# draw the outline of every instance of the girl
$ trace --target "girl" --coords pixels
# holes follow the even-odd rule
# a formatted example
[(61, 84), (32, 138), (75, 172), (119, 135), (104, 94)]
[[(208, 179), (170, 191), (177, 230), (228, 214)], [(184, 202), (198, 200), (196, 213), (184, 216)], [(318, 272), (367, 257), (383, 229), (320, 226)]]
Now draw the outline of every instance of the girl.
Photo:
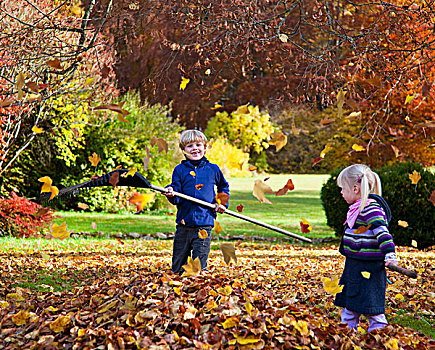
[(360, 316), (364, 314), (369, 322), (369, 331), (385, 327), (388, 323), (385, 316), (386, 273), (385, 266), (389, 264), (397, 265), (397, 259), (393, 239), (387, 228), (391, 215), (389, 207), (381, 196), (381, 182), (379, 176), (367, 166), (362, 164), (356, 164), (343, 169), (337, 179), (337, 184), (342, 189), (341, 193), (346, 202), (350, 205), (345, 224), (345, 230), (339, 251), (346, 257), (344, 269), (339, 284), (344, 286), (342, 292), (337, 294), (335, 299), (334, 304), (343, 308), (341, 314), (341, 321), (347, 324), (350, 329), (357, 330)]

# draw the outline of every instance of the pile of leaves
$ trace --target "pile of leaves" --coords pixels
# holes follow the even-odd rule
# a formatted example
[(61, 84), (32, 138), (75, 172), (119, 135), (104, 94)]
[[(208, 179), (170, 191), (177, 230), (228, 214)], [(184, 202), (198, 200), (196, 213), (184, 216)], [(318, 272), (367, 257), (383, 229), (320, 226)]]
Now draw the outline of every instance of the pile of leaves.
[[(323, 280), (339, 276), (344, 262), (336, 247), (318, 249), (293, 246), (254, 246), (241, 243), (237, 248), (237, 264), (226, 265), (219, 251), (213, 249), (209, 261), (210, 271), (187, 277), (183, 277), (170, 272), (171, 242), (126, 242), (121, 245), (116, 241), (103, 241), (96, 254), (91, 246), (69, 251), (44, 250), (1, 254), (3, 263), (0, 267), (0, 347), (6, 349), (55, 348), (134, 349), (176, 349), (183, 348), (216, 349), (337, 349), (341, 348), (368, 349), (434, 349), (435, 341), (419, 332), (393, 323), (383, 330), (367, 333), (367, 322), (363, 321), (358, 332), (349, 331), (339, 320), (339, 309), (333, 305), (333, 296), (324, 290)], [(388, 277), (393, 283), (387, 288), (387, 316), (390, 317), (400, 310), (411, 315), (424, 315), (433, 324), (435, 317), (435, 270), (431, 265), (435, 251), (418, 252), (408, 248), (399, 248), (401, 264), (420, 272), (417, 280), (406, 279), (392, 271)], [(37, 286), (31, 289), (23, 287), (23, 276), (33, 276), (32, 282), (37, 283), (36, 271), (45, 271), (59, 276), (58, 286), (52, 291), (43, 291)], [(68, 289), (67, 283), (77, 284)]]

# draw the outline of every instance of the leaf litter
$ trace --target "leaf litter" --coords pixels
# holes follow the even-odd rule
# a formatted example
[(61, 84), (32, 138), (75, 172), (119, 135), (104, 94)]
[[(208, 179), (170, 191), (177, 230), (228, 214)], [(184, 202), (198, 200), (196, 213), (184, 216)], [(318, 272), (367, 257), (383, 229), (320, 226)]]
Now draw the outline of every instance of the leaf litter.
[[(208, 349), (256, 349), (329, 348), (430, 349), (435, 347), (435, 340), (395, 323), (373, 333), (349, 331), (339, 320), (339, 309), (333, 305), (333, 296), (324, 289), (324, 281), (334, 281), (331, 287), (335, 293), (335, 277), (341, 272), (344, 260), (337, 252), (337, 247), (313, 248), (285, 245), (256, 245), (241, 243), (237, 248), (237, 264), (226, 265), (220, 251), (212, 249), (207, 272), (203, 271), (186, 278), (170, 272), (172, 242), (134, 241), (121, 245), (114, 239), (95, 244), (90, 242), (73, 248), (54, 249), (64, 241), (50, 241), (52, 248), (41, 251), (5, 251), (1, 253), (0, 280), (0, 347), (6, 349), (50, 348), (169, 349), (193, 348)], [(432, 265), (435, 255), (434, 251), (417, 251), (413, 248), (398, 247), (402, 265), (419, 271), (418, 280), (405, 279), (398, 273), (387, 271), (392, 284), (387, 287), (386, 317), (391, 318), (400, 310), (412, 315), (423, 314), (433, 323), (435, 316), (435, 271)], [(24, 276), (31, 276), (29, 280), (39, 284), (37, 277), (42, 271), (57, 276), (58, 289), (54, 292), (26, 286), (23, 280)], [(367, 330), (367, 323), (364, 319), (360, 327)]]

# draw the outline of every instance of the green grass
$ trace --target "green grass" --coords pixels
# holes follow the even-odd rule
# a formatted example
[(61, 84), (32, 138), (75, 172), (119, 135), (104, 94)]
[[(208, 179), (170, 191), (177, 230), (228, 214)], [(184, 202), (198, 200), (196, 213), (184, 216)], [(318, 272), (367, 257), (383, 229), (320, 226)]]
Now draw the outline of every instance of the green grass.
[(420, 313), (417, 313), (413, 315), (403, 310), (398, 310), (397, 315), (393, 317), (389, 318), (389, 322), (399, 324), (405, 327), (408, 327), (418, 331), (430, 337), (435, 339), (435, 326), (434, 322), (424, 315)]
[(13, 287), (27, 288), (34, 291), (43, 292), (54, 292), (66, 290), (71, 290), (76, 287), (82, 285), (80, 278), (76, 277), (69, 270), (68, 275), (65, 274), (66, 270), (62, 270), (58, 271), (54, 270), (33, 270), (29, 271), (25, 271), (21, 276), (21, 282), (10, 285)]
[[(229, 178), (231, 195), (229, 210), (236, 211), (236, 207), (241, 203), (244, 207), (242, 214), (300, 235), (301, 233), (299, 221), (303, 217), (313, 226), (313, 231), (306, 236), (320, 238), (334, 236), (333, 230), (326, 225), (326, 219), (320, 198), (320, 190), (322, 185), (327, 179), (329, 175), (270, 175), (270, 179), (265, 182), (275, 191), (283, 187), (290, 177), (293, 181), (296, 189), (283, 196), (276, 196), (272, 194), (265, 195), (273, 204), (260, 203), (252, 194), (253, 184), (256, 179), (264, 179), (265, 175), (249, 178)], [(91, 232), (100, 231), (105, 233), (124, 232), (122, 233), (135, 232), (147, 234), (158, 232), (175, 232), (175, 216), (169, 215), (165, 212), (141, 214), (115, 214), (93, 213), (59, 212), (60, 218), (55, 221), (59, 224), (65, 221), (69, 230), (77, 232)], [(217, 219), (229, 235), (248, 235), (284, 237), (283, 235), (228, 215), (222, 214)], [(91, 228), (92, 221), (98, 225), (96, 230)]]

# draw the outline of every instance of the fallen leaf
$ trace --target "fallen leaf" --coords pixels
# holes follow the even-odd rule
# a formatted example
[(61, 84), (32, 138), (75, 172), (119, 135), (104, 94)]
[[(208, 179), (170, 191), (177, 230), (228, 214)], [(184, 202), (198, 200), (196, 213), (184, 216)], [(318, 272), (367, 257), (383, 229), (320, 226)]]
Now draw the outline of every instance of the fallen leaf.
[(329, 118), (326, 116), (319, 122), (324, 126), (328, 125), (330, 124), (336, 121), (335, 120), (334, 118)]
[(219, 246), (223, 254), (225, 263), (226, 263), (228, 266), (232, 258), (237, 265), (237, 259), (234, 246), (232, 243), (224, 242), (219, 244)]
[(232, 328), (238, 325), (239, 323), (239, 319), (236, 317), (231, 317), (222, 322), (221, 324), (224, 329), (227, 329)]
[(215, 220), (214, 223), (214, 229), (216, 234), (219, 234), (221, 232), (225, 232), (225, 231), (218, 221)]
[(36, 217), (41, 217), (47, 214), (52, 209), (49, 207), (45, 208), (42, 208), (38, 209), (34, 215)]
[(271, 134), (271, 139), (269, 142), (270, 145), (275, 145), (276, 149), (277, 152), (287, 144), (287, 136), (280, 131), (279, 132), (275, 132)]
[(339, 278), (337, 277), (332, 278), (334, 279), (324, 278), (323, 279), (323, 286), (325, 291), (335, 296), (338, 293), (342, 292), (342, 290), (344, 287), (344, 285), (339, 285)]
[(182, 78), (179, 89), (184, 91), (190, 81), (190, 79), (188, 78), (182, 77)]
[(421, 176), (415, 169), (412, 174), (409, 174), (409, 177), (411, 181), (411, 183), (417, 185), (420, 179), (421, 179)]
[(398, 220), (398, 225), (405, 228), (408, 227), (408, 223), (406, 221)]
[(362, 270), (361, 274), (364, 278), (369, 279), (371, 274), (369, 273), (371, 272), (363, 271)]
[(337, 97), (337, 107), (338, 109), (337, 114), (337, 118), (339, 119), (343, 116), (343, 112), (342, 110), (344, 103), (344, 98), (347, 92), (348, 91), (343, 91), (341, 88), (338, 92)]
[(267, 193), (271, 194), (275, 192), (271, 189), (271, 187), (266, 184), (261, 180), (255, 180), (253, 191), (253, 196), (255, 197), (262, 203), (272, 204), (265, 196), (266, 192)]
[(407, 95), (407, 96), (405, 100), (405, 105), (411, 102), (415, 99), (416, 95), (416, 93), (412, 94), (414, 95)]
[(292, 125), (291, 123), (293, 134), (296, 136), (300, 134), (300, 132), (296, 127), (294, 120), (292, 120)]
[(30, 312), (29, 312), (25, 310), (21, 310), (16, 314), (11, 317), (11, 318), (13, 322), (16, 326), (20, 326), (26, 324), (29, 320), (30, 316)]
[(400, 151), (396, 146), (392, 145), (391, 146), (391, 147), (393, 150), (395, 154), (395, 156), (396, 158), (400, 156)]
[(361, 111), (357, 111), (359, 112), (353, 112), (348, 115), (347, 118), (351, 120), (361, 116)]
[(62, 240), (66, 238), (70, 237), (70, 235), (71, 231), (67, 231), (67, 229), (66, 222), (63, 222), (60, 226), (54, 223), (51, 227), (50, 232), (51, 230), (50, 235), (53, 239), (54, 238)]
[(111, 174), (110, 180), (109, 178), (109, 183), (115, 188), (117, 184), (119, 181), (119, 173), (115, 171)]
[(226, 193), (220, 192), (222, 193), (218, 193), (215, 198), (217, 203), (220, 205), (226, 206), (228, 203), (229, 199), (229, 195)]
[(57, 319), (49, 323), (49, 326), (52, 331), (56, 333), (64, 331), (67, 325), (68, 326), (71, 322), (71, 318), (68, 316), (59, 316)]
[(182, 267), (184, 270), (183, 275), (182, 273), (183, 278), (185, 275), (186, 277), (191, 276), (197, 275), (200, 273), (201, 269), (201, 264), (198, 256), (194, 261), (189, 255), (187, 265), (183, 265)]
[(200, 229), (198, 233), (198, 237), (201, 239), (206, 239), (208, 236), (208, 234), (206, 230), (204, 229)]
[(155, 200), (155, 193), (149, 193), (145, 194), (135, 193), (128, 201), (133, 204), (137, 204), (137, 210), (138, 212), (144, 209), (145, 206)]
[(2, 101), (0, 103), (0, 108), (6, 107), (10, 106), (14, 101), (15, 103), (15, 99), (11, 97), (7, 97), (9, 98), (6, 98)]
[(289, 191), (294, 190), (294, 185), (291, 179), (289, 179), (284, 187), (280, 189), (276, 192), (275, 193), (276, 196), (280, 196), (284, 195)]
[(62, 69), (60, 60), (58, 58), (54, 58), (54, 59), (46, 61), (46, 64), (51, 67), (57, 69)]
[(239, 204), (236, 208), (239, 213), (240, 211), (240, 214), (243, 210), (244, 206), (241, 204)]
[(288, 41), (288, 36), (285, 34), (282, 33), (278, 35), (278, 36), (281, 42), (282, 41), (283, 43), (287, 43)]
[(195, 187), (197, 190), (201, 190), (202, 189), (204, 185), (202, 184), (199, 184), (195, 185)]
[(101, 160), (101, 159), (94, 151), (91, 157), (90, 155), (88, 158), (91, 163), (92, 166), (96, 167)]

